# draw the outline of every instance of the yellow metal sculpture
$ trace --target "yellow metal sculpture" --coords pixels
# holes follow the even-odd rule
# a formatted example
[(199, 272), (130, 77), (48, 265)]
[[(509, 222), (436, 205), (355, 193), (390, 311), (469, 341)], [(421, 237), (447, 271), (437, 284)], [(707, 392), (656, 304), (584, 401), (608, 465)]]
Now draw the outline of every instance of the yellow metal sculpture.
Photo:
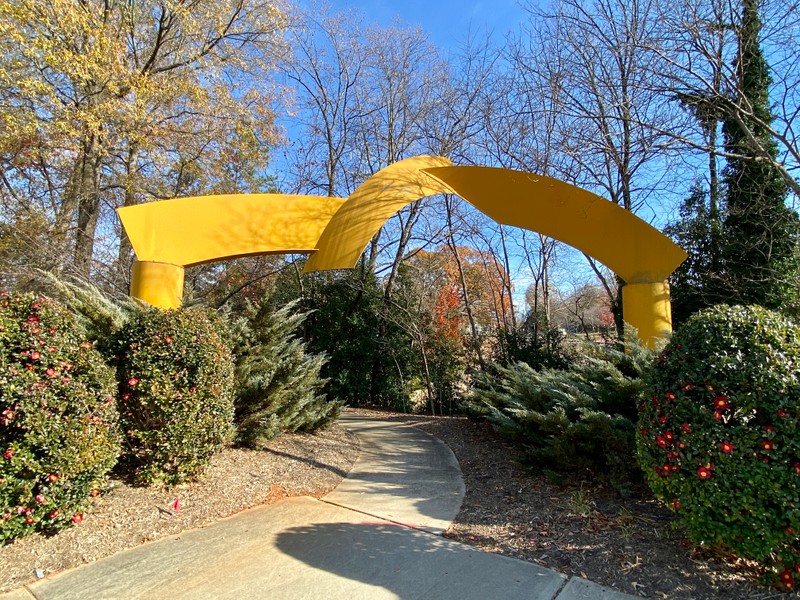
[(346, 200), (339, 198), (275, 194), (241, 194), (182, 198), (120, 208), (118, 212), (137, 258), (132, 276), (132, 295), (160, 308), (175, 308), (180, 306), (183, 293), (183, 267), (219, 260), (251, 255), (278, 253), (314, 253), (320, 235), (332, 217)]
[(161, 308), (179, 307), (182, 295), (184, 267), (211, 261), (248, 255), (275, 253), (309, 253), (305, 272), (354, 267), (372, 237), (391, 216), (408, 204), (431, 194), (455, 193), (498, 222), (537, 231), (578, 248), (608, 266), (624, 280), (623, 307), (626, 321), (638, 329), (641, 338), (651, 344), (672, 328), (667, 276), (685, 259), (686, 254), (661, 233), (631, 213), (598, 196), (558, 180), (519, 171), (485, 167), (454, 167), (446, 157), (419, 156), (395, 163), (368, 178), (348, 199), (270, 194), (196, 197), (165, 201), (119, 209), (120, 217), (139, 261), (134, 266), (131, 294)]
[(408, 204), (430, 195), (452, 192), (449, 187), (424, 174), (423, 169), (448, 166), (452, 164), (448, 159), (440, 157), (420, 156), (399, 161), (385, 168), (370, 177), (351, 194), (345, 203), (329, 222), (319, 239), (318, 251), (307, 260), (304, 271), (308, 272), (355, 267), (366, 246), (387, 220)]

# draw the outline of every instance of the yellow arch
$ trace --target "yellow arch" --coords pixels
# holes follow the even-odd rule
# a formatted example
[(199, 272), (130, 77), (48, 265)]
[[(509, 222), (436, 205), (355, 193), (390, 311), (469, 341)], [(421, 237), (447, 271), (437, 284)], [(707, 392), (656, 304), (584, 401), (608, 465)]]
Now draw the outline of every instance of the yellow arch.
[(506, 169), (474, 166), (452, 167), (427, 168), (423, 171), (497, 222), (538, 232), (563, 242), (586, 253), (604, 264), (629, 284), (661, 282), (667, 278), (687, 256), (685, 252), (659, 231), (630, 212), (607, 200), (583, 189), (549, 177)]
[(120, 208), (118, 213), (138, 260), (170, 264), (185, 267), (223, 259), (258, 254), (281, 253), (311, 253), (315, 251), (320, 235), (332, 217), (345, 201), (341, 198), (275, 194), (239, 194), (180, 198)]
[(117, 210), (139, 261), (133, 266), (132, 295), (164, 308), (178, 307), (182, 301), (183, 267), (238, 256), (274, 253), (310, 253), (305, 272), (354, 267), (368, 242), (388, 219), (407, 204), (433, 194), (448, 193), (457, 194), (500, 223), (537, 231), (580, 249), (615, 271), (626, 283), (622, 300), (627, 321), (638, 328), (641, 338), (651, 343), (671, 328), (669, 288), (664, 279), (686, 258), (685, 252), (650, 225), (616, 205), (585, 190), (551, 178), (518, 171), (486, 167), (454, 167), (446, 157), (420, 156), (394, 163), (367, 179), (348, 199), (278, 194), (223, 195), (176, 199), (123, 208)]
[(450, 166), (452, 161), (443, 157), (417, 156), (394, 163), (372, 175), (359, 186), (331, 219), (319, 238), (318, 251), (308, 259), (303, 272), (308, 272), (355, 267), (366, 246), (387, 220), (408, 204), (430, 195), (450, 192), (449, 188), (424, 174), (423, 169)]

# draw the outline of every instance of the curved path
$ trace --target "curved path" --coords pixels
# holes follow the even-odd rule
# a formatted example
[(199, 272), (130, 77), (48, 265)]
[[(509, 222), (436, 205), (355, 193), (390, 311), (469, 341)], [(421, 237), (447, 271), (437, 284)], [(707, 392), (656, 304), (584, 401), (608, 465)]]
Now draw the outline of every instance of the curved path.
[(465, 492), (460, 470), (451, 450), (440, 440), (402, 423), (346, 416), (342, 420), (359, 438), (362, 451), (349, 476), (331, 493), (321, 500), (305, 497), (288, 499), (275, 504), (249, 510), (206, 527), (154, 542), (32, 584), (0, 597), (5, 600), (144, 599), (152, 600), (282, 599), (411, 600), (433, 598), (440, 600), (581, 600), (633, 598), (584, 580), (564, 576), (534, 564), (489, 553), (438, 536), (456, 516)]

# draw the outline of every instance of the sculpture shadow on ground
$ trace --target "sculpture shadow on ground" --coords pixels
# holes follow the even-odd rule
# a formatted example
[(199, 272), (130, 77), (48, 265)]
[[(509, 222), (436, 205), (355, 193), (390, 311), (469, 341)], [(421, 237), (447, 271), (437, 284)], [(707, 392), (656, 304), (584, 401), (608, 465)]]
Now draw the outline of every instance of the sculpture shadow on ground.
[[(277, 534), (275, 544), (280, 551), (314, 569), (382, 589), (401, 599), (437, 598), (441, 600), (465, 600), (497, 597), (508, 598), (553, 598), (563, 583), (563, 577), (553, 572), (531, 564), (488, 553), (427, 533), (379, 521), (365, 521), (361, 523), (321, 523), (290, 528)], [(391, 597), (376, 592), (375, 598)]]

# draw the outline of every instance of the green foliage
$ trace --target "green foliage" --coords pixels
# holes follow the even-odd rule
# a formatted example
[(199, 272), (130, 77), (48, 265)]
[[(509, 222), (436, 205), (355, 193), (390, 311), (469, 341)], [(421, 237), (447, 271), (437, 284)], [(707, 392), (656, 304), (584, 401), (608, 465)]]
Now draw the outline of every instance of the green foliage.
[(120, 448), (118, 415), (114, 402), (113, 372), (105, 364), (93, 345), (78, 334), (78, 327), (71, 313), (55, 301), (27, 294), (19, 296), (2, 293), (0, 299), (0, 449), (3, 454), (0, 458), (0, 541), (6, 542), (35, 531), (54, 532), (80, 520), (82, 505), (115, 462)]
[(309, 307), (316, 311), (309, 320), (310, 340), (309, 346), (313, 352), (325, 352), (331, 357), (322, 372), (328, 381), (327, 390), (328, 395), (349, 405), (380, 404), (373, 383), (373, 370), (378, 351), (380, 300), (379, 288), (374, 277), (368, 277), (366, 281), (360, 281), (352, 271), (341, 278), (318, 278)]
[(325, 353), (329, 358), (320, 373), (327, 382), (325, 392), (328, 397), (350, 406), (369, 405), (402, 407), (406, 401), (405, 378), (409, 377), (409, 365), (412, 341), (385, 311), (382, 287), (373, 272), (359, 269), (341, 273), (323, 273), (297, 277), (288, 269), (279, 278), (271, 300), (274, 306), (301, 297), (300, 310), (311, 312), (304, 325), (304, 335), (311, 353)]
[(687, 252), (688, 256), (669, 278), (671, 295), (673, 320), (675, 324), (682, 323), (695, 312), (726, 300), (727, 295), (723, 281), (720, 252), (718, 245), (721, 239), (719, 230), (720, 226), (719, 219), (713, 216), (707, 202), (707, 192), (697, 183), (680, 209), (680, 219), (665, 228), (665, 233)]
[(112, 299), (106, 293), (90, 283), (79, 279), (67, 280), (50, 272), (37, 270), (38, 284), (47, 290), (47, 294), (59, 300), (75, 313), (77, 321), (90, 340), (105, 344), (120, 329), (130, 316), (139, 311), (145, 303), (129, 297)]
[(677, 330), (646, 376), (646, 399), (640, 406), (639, 460), (655, 496), (674, 508), (695, 542), (720, 546), (779, 569), (783, 583), (792, 583), (789, 570), (800, 564), (797, 550), (800, 527), (800, 429), (800, 328), (781, 316), (760, 307), (718, 306), (696, 314)]
[(567, 351), (564, 346), (565, 336), (557, 330), (548, 327), (532, 313), (517, 329), (507, 328), (498, 330), (498, 342), (495, 354), (499, 357), (501, 364), (507, 366), (520, 362), (524, 362), (536, 371), (543, 368), (566, 369), (570, 362)]
[(577, 478), (586, 477), (609, 482), (623, 490), (639, 477), (635, 454), (635, 425), (637, 400), (642, 388), (640, 376), (649, 355), (646, 350), (635, 346), (629, 355), (619, 350), (586, 344), (586, 355), (567, 370), (547, 369), (536, 371), (524, 362), (507, 367), (495, 366), (496, 373), (486, 372), (478, 374), (467, 406), (468, 410), (489, 420), (498, 431), (506, 435), (523, 447), (526, 461), (532, 468)]
[(771, 82), (769, 68), (759, 43), (760, 23), (757, 0), (745, 0), (742, 5), (742, 22), (739, 31), (739, 57), (736, 65), (741, 93), (748, 101), (748, 112), (727, 116), (723, 121), (725, 149), (730, 155), (723, 175), (727, 189), (727, 215), (724, 222), (724, 243), (722, 247), (726, 283), (729, 288), (727, 304), (750, 303), (770, 308), (780, 308), (793, 300), (794, 289), (786, 284), (786, 274), (796, 272), (795, 251), (798, 229), (797, 214), (786, 208), (787, 185), (772, 161), (763, 159), (760, 153), (765, 152), (774, 160), (777, 156), (777, 145), (766, 127), (774, 118), (770, 110), (769, 87)]
[(235, 421), (238, 430), (237, 441), (248, 446), (255, 446), (259, 441), (272, 439), (284, 431), (314, 431), (329, 424), (338, 416), (341, 406), (339, 402), (329, 401), (321, 391), (326, 381), (320, 377), (320, 371), (326, 360), (324, 354), (307, 354), (305, 343), (295, 335), (309, 313), (294, 313), (295, 302), (273, 311), (268, 301), (263, 300), (250, 308), (246, 317), (236, 322), (234, 328), (234, 348), (236, 371)]
[(233, 361), (225, 340), (227, 329), (215, 312), (197, 309), (160, 310), (148, 309), (134, 314), (115, 335), (109, 350), (116, 360), (119, 384), (121, 420), (140, 479), (147, 482), (177, 483), (194, 477), (201, 472), (212, 455), (231, 439), (233, 434)]

